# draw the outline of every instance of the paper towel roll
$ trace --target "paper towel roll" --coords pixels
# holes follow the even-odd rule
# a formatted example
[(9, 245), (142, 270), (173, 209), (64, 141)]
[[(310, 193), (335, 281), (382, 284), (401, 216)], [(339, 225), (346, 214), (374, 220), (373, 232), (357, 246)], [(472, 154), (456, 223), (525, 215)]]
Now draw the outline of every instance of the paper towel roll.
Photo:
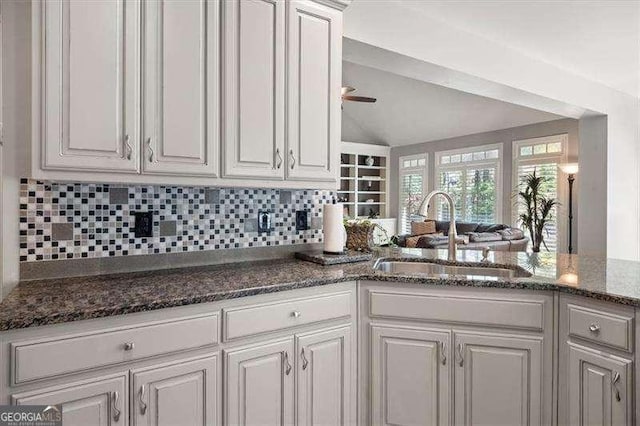
[(336, 254), (344, 252), (345, 238), (345, 231), (343, 223), (343, 206), (340, 202), (333, 204), (325, 204), (323, 208), (323, 232), (324, 236), (323, 240), (325, 253), (334, 253)]

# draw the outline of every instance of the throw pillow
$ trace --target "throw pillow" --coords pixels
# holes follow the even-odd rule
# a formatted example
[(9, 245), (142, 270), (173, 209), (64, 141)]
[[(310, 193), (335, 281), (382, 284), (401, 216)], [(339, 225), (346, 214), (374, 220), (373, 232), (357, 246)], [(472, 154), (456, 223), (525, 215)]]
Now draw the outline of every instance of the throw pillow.
[(422, 222), (411, 222), (411, 236), (419, 235), (432, 234), (436, 232), (435, 221), (429, 220)]

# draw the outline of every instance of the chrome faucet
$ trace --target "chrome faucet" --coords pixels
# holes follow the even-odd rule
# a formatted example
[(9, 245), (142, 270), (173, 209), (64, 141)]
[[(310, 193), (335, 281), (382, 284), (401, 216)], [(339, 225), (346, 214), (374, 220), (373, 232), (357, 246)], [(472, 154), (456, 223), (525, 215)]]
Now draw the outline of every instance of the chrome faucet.
[(418, 208), (418, 215), (427, 217), (430, 199), (437, 195), (442, 195), (447, 200), (449, 207), (449, 211), (450, 223), (448, 235), (448, 261), (456, 261), (457, 249), (456, 241), (457, 235), (455, 217), (455, 206), (452, 196), (445, 192), (438, 190), (434, 190), (425, 197)]

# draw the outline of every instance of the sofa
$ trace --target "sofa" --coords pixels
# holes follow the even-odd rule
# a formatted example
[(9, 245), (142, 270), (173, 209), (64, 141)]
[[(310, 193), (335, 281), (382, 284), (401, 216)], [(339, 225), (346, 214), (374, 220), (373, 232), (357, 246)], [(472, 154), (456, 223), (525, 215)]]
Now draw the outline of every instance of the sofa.
[[(480, 250), (487, 247), (494, 251), (526, 251), (529, 241), (522, 230), (503, 224), (489, 224), (465, 222), (456, 222), (458, 248)], [(435, 221), (435, 233), (412, 235), (410, 234), (396, 236), (396, 243), (402, 247), (429, 248), (446, 248), (448, 244), (448, 233), (450, 225), (450, 221)]]

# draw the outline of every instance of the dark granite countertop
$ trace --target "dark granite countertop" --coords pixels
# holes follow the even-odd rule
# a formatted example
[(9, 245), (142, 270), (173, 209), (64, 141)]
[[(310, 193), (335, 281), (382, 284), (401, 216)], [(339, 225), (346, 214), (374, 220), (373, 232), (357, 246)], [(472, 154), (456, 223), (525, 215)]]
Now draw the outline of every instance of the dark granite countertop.
[[(489, 258), (493, 265), (511, 268), (521, 267), (533, 274), (528, 278), (476, 279), (465, 277), (434, 278), (416, 274), (393, 274), (374, 271), (373, 264), (378, 258), (397, 258), (446, 262), (446, 251), (413, 249), (382, 249), (374, 253), (372, 260), (358, 263), (325, 266), (301, 260), (293, 259), (247, 262), (210, 266), (108, 275), (22, 282), (0, 303), (0, 331), (15, 329), (173, 307), (354, 280), (376, 280), (390, 282), (407, 282), (432, 285), (487, 287), (540, 290), (555, 290), (640, 307), (640, 262), (635, 262), (567, 255), (494, 252)], [(458, 252), (458, 262), (479, 262), (482, 254), (478, 251), (462, 250)]]

